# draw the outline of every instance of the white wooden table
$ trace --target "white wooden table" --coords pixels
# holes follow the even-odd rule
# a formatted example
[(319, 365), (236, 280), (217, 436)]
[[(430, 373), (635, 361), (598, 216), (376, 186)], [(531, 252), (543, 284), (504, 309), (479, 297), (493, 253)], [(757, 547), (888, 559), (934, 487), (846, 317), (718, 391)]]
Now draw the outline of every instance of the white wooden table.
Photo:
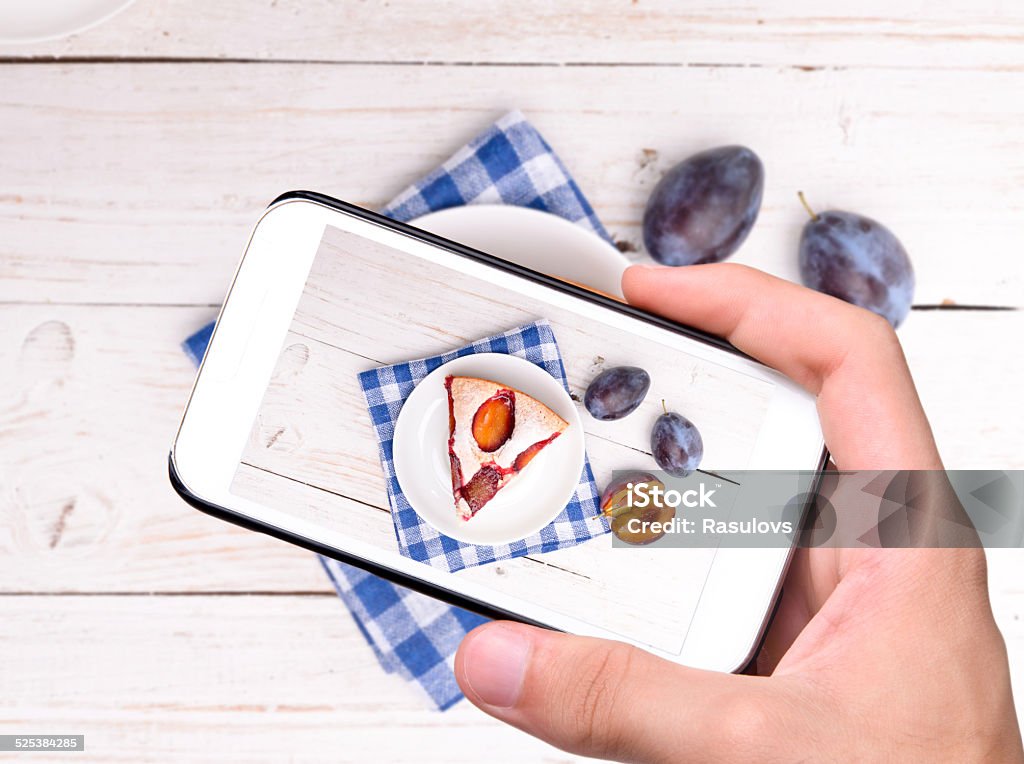
[[(737, 259), (793, 279), (797, 238), (804, 218), (794, 193), (803, 188), (814, 204), (859, 210), (888, 222), (908, 245), (918, 272), (917, 309), (900, 332), (948, 467), (1023, 468), (1021, 390), (1024, 313), (992, 309), (1020, 305), (1024, 283), (1024, 8), (1019, 3), (867, 0), (829, 10), (812, 0), (684, 3), (648, 0), (562, 3), (392, 0), (388, 3), (281, 0), (269, 3), (141, 0), (122, 15), (80, 37), (0, 50), (0, 641), (0, 732), (85, 733), (89, 751), (74, 760), (289, 759), (460, 761), (571, 759), (462, 705), (439, 716), (400, 680), (384, 674), (309, 554), (202, 516), (176, 499), (165, 478), (165, 456), (193, 374), (179, 340), (214, 316), (249, 228), (267, 202), (286, 189), (312, 188), (370, 207), (377, 206), (509, 108), (522, 108), (561, 154), (618, 240), (636, 245), (642, 204), (660, 170), (698, 148), (737, 141), (755, 147), (767, 165), (768, 184), (760, 222)], [(1024, 694), (1024, 551), (992, 553), (993, 604), (1009, 645), (1018, 694)]]

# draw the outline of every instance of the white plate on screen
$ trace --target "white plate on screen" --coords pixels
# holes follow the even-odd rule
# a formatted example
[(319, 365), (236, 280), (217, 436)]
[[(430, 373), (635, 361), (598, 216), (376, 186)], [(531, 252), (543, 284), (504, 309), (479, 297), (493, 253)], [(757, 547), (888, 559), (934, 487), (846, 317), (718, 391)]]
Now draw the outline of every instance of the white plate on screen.
[[(484, 545), (505, 544), (531, 536), (552, 521), (573, 497), (584, 467), (585, 451), (583, 428), (575, 405), (560, 383), (540, 367), (520, 357), (497, 353), (479, 353), (456, 359), (436, 369), (418, 384), (403, 406), (396, 423), (393, 441), (393, 460), (397, 479), (410, 504), (420, 517), (445, 535), (465, 543)], [(503, 488), (471, 520), (465, 521), (456, 516), (448, 451), (448, 399), (443, 380), (450, 374), (497, 380), (536, 398), (568, 422), (570, 426)]]
[(3, 0), (0, 4), (0, 43), (27, 43), (53, 39), (84, 31), (108, 19), (132, 4), (133, 0), (62, 0), (58, 2), (51, 0)]
[(465, 205), (431, 213), (410, 221), (412, 225), (537, 271), (599, 290), (621, 298), (621, 275), (630, 262), (616, 248), (598, 236), (559, 216), (529, 208), (506, 205)]

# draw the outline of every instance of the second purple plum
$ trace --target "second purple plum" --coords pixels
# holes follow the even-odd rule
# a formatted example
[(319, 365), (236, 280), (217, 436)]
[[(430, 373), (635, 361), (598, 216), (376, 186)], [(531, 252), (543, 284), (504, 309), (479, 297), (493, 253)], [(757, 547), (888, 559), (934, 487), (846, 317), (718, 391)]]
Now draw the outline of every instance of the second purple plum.
[(802, 279), (807, 286), (877, 313), (895, 327), (899, 326), (910, 311), (915, 285), (914, 271), (906, 251), (893, 233), (879, 222), (855, 213), (831, 210), (816, 215), (806, 224), (801, 237), (799, 251), (799, 266)]
[(651, 447), (654, 458), (659, 467), (667, 473), (676, 477), (684, 477), (696, 470), (702, 459), (704, 450), (702, 437), (696, 426), (685, 417), (675, 412), (667, 412), (658, 417), (652, 430), (651, 439)]

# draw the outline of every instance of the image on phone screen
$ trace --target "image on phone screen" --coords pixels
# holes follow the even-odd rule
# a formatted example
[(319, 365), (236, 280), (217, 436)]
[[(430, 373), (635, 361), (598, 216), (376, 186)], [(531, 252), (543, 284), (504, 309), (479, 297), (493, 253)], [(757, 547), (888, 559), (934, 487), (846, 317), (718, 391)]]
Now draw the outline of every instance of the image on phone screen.
[[(437, 355), (518, 326), (544, 319), (552, 328), (584, 432), (586, 452), (599, 492), (616, 470), (657, 468), (651, 455), (650, 428), (665, 407), (682, 413), (699, 428), (705, 449), (699, 475), (713, 480), (718, 472), (747, 468), (773, 394), (773, 383), (718, 362), (695, 342), (693, 353), (568, 308), (557, 306), (501, 283), (511, 277), (498, 271), (486, 279), (327, 225), (231, 484), (232, 493), (400, 555), (378, 442), (357, 375), (380, 366)], [(717, 549), (613, 549), (609, 533), (568, 548), (498, 560), (453, 573), (657, 649), (676, 654), (681, 648)], [(651, 376), (651, 388), (640, 407), (622, 420), (603, 422), (590, 417), (580, 402), (588, 384), (602, 369), (622, 365), (642, 367)], [(514, 512), (507, 504), (493, 511)]]

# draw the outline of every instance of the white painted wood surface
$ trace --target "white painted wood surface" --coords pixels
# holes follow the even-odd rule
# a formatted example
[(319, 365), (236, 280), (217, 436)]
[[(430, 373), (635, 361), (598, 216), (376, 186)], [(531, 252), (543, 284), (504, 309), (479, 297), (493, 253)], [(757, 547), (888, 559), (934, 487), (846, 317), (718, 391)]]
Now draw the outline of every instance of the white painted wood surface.
[(987, 0), (983, 4), (956, 0), (903, 0), (897, 6), (886, 0), (833, 4), (804, 0), (709, 0), (696, 4), (665, 0), (577, 0), (567, 3), (534, 0), (346, 2), (342, 0), (275, 0), (265, 3), (138, 2), (114, 21), (78, 37), (31, 46), (3, 46), (0, 52), (14, 56), (58, 56), (234, 58), (260, 60), (465, 63), (617, 63), (677, 65), (909, 67), (1021, 70), (1021, 43), (1024, 39), (1024, 9), (1013, 0)]
[[(1024, 238), (1024, 9), (1011, 0), (865, 2), (828, 9), (806, 0), (784, 4), (715, 0), (690, 9), (673, 2), (490, 3), (340, 2), (285, 0), (269, 3), (140, 0), (123, 15), (79, 37), (0, 51), (0, 424), (0, 731), (86, 732), (92, 760), (477, 760), (484, 746), (493, 760), (571, 760), (465, 706), (441, 716), (427, 710), (409, 687), (382, 672), (308, 554), (202, 516), (177, 501), (165, 480), (165, 454), (193, 372), (176, 343), (215, 314), (249, 227), (267, 201), (288, 188), (309, 187), (374, 207), (510, 107), (523, 108), (562, 155), (617, 239), (636, 243), (641, 206), (659, 171), (696, 148), (733, 141), (751, 144), (766, 161), (769, 180), (761, 222), (737, 259), (789, 277), (802, 216), (793, 194), (802, 187), (818, 207), (843, 206), (874, 215), (896, 230), (916, 260), (921, 305), (1019, 306), (1024, 285), (1020, 246)], [(950, 467), (1022, 467), (1022, 316), (1014, 311), (946, 310), (915, 312), (900, 331), (944, 456)], [(990, 554), (993, 605), (1008, 642), (1018, 695), (1024, 694), (1024, 554), (1010, 549)]]
[(759, 222), (735, 259), (790, 278), (797, 278), (795, 251), (806, 216), (795, 195), (802, 188), (818, 208), (847, 207), (880, 218), (896, 231), (916, 260), (918, 304), (1018, 305), (1024, 292), (1024, 262), (1012, 256), (1024, 235), (1024, 98), (1014, 98), (1021, 75), (1012, 72), (850, 69), (810, 71), (773, 68), (512, 67), (129, 63), (20, 65), (4, 67), (0, 123), (32, 125), (9, 133), (0, 151), (3, 168), (17, 182), (0, 197), (5, 237), (0, 253), (0, 300), (168, 304), (219, 303), (258, 211), (284, 190), (310, 187), (359, 204), (377, 207), (508, 109), (521, 106), (560, 153), (616, 238), (636, 247), (644, 203), (661, 170), (696, 150), (729, 141), (753, 145), (765, 160), (768, 181)]
[(0, 715), (3, 731), (72, 731), (86, 736), (86, 751), (74, 759), (97, 762), (188, 761), (441, 761), (445, 762), (516, 761), (565, 761), (568, 757), (462, 704), (442, 715), (424, 710), (424, 699), (399, 678), (383, 672), (363, 638), (332, 594), (297, 596), (172, 596), (150, 597), (85, 596), (4, 598), (4, 628), (0, 664), (4, 679)]

